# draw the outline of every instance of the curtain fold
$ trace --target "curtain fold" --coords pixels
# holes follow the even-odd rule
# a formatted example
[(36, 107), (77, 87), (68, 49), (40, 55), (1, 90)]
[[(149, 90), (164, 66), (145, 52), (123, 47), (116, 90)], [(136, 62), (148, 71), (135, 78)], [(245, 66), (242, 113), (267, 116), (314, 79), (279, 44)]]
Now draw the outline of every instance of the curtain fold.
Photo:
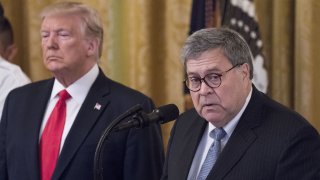
[(290, 2), (292, 0), (284, 0), (280, 1), (274, 1), (273, 8), (273, 14), (272, 19), (273, 23), (272, 30), (272, 46), (271, 59), (272, 57), (270, 72), (272, 84), (271, 87), (271, 96), (280, 101), (289, 107), (293, 107), (293, 97), (294, 59), (294, 55), (293, 51), (294, 45), (294, 40), (293, 36), (294, 30), (294, 4)]
[(270, 82), (269, 95), (278, 101), (291, 108), (297, 111), (301, 114), (320, 131), (320, 110), (319, 112), (320, 98), (319, 92), (320, 88), (320, 83), (319, 79), (320, 75), (318, 68), (320, 64), (319, 58), (316, 53), (320, 47), (320, 43), (318, 34), (320, 31), (320, 21), (319, 19), (320, 1), (314, 0), (256, 0), (257, 5), (259, 22), (262, 26), (261, 31), (266, 46), (266, 56), (270, 59), (269, 70)]
[(298, 0), (295, 6), (296, 10), (295, 33), (294, 39), (295, 39), (294, 53), (295, 57), (294, 59), (295, 81), (294, 87), (295, 91), (294, 97), (294, 107), (297, 111), (301, 113), (313, 124), (320, 130), (320, 113), (319, 109), (320, 105), (320, 80), (319, 82), (320, 74), (320, 58), (318, 54), (319, 49), (320, 45), (320, 16), (319, 12), (320, 8), (320, 1), (316, 0)]

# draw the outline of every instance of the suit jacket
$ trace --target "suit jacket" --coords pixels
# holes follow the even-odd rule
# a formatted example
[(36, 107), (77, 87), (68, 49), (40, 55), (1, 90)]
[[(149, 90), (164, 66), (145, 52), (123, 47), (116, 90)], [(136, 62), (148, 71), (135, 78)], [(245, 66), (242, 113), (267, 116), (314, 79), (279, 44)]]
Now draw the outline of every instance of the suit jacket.
[[(318, 132), (301, 116), (272, 100), (262, 93), (253, 88), (252, 96), (232, 135), (224, 148), (207, 178), (209, 180), (269, 180), (273, 179), (282, 180), (307, 180), (320, 180), (320, 140)], [(162, 180), (186, 180), (198, 145), (208, 122), (201, 118), (193, 108), (181, 115), (177, 120), (171, 132)]]
[[(109, 79), (100, 71), (98, 76), (91, 88), (82, 106), (66, 139), (51, 180), (88, 180), (93, 179), (94, 163), (94, 156), (97, 145), (102, 133), (111, 122), (130, 108), (138, 103), (142, 105), (145, 111), (151, 111), (154, 107), (153, 103), (150, 98), (134, 90), (128, 88)], [(12, 91), (7, 97), (0, 127), (0, 180), (35, 180), (39, 179), (39, 146), (39, 133), (41, 124), (51, 92), (53, 85), (54, 79), (50, 79), (27, 85)], [(133, 129), (112, 133), (107, 140), (103, 153), (103, 175), (104, 179), (116, 180), (127, 179), (145, 180), (160, 179), (164, 157), (162, 139), (160, 125), (154, 125), (141, 129)], [(101, 104), (100, 110), (94, 108), (97, 103)]]

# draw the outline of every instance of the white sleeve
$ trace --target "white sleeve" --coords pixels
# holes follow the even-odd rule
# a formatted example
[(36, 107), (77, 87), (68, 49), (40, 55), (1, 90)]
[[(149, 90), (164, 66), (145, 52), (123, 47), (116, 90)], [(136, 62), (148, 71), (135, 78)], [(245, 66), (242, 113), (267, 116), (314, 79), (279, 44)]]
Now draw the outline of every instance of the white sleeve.
[(0, 72), (0, 121), (1, 119), (2, 113), (5, 100), (9, 92), (13, 89), (26, 84), (29, 83), (30, 83), (30, 79), (24, 74), (20, 68), (18, 68), (8, 73)]

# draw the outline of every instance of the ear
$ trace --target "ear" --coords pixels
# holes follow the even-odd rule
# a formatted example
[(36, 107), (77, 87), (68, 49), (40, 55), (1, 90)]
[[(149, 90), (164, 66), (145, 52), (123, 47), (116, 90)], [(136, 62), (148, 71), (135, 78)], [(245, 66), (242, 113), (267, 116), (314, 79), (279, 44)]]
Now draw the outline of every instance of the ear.
[(98, 56), (99, 47), (99, 43), (97, 39), (95, 38), (91, 38), (87, 40), (87, 54), (88, 56), (92, 56), (96, 55)]
[(4, 53), (8, 61), (12, 62), (14, 57), (16, 56), (18, 49), (15, 44), (11, 44), (13, 45), (8, 46), (5, 51)]
[(240, 69), (243, 76), (243, 79), (250, 79), (250, 68), (248, 63), (243, 63), (245, 64), (241, 65)]

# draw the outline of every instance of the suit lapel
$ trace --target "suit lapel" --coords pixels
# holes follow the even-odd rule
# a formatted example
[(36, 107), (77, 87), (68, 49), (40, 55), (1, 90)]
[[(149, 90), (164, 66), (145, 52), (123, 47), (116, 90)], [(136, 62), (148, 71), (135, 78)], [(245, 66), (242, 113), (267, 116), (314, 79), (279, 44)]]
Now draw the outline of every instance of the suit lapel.
[(247, 107), (239, 121), (234, 131), (216, 163), (213, 169), (208, 176), (208, 179), (223, 179), (227, 174), (237, 163), (246, 152), (249, 147), (250, 147), (257, 137), (253, 130), (256, 127), (260, 125), (262, 110), (261, 104), (259, 96), (259, 92), (253, 86), (253, 91), (251, 99)]
[(237, 128), (232, 135), (232, 136), (222, 152), (213, 169), (210, 173), (208, 179), (223, 179), (224, 176), (232, 169), (245, 153), (246, 151), (254, 141), (256, 139), (256, 135), (254, 134), (252, 130), (248, 129), (245, 127)]
[(105, 97), (109, 92), (106, 79), (107, 79), (101, 71), (96, 80), (92, 86), (82, 106), (68, 135), (64, 145), (55, 170), (52, 179), (58, 179), (59, 177), (68, 165), (73, 157), (77, 151), (100, 116), (106, 108), (109, 103), (109, 99)]
[(40, 170), (38, 153), (39, 135), (40, 129), (47, 103), (49, 99), (53, 84), (53, 79), (45, 82), (45, 86), (37, 86), (36, 88), (32, 89), (33, 93), (32, 99), (28, 99), (28, 107), (26, 107), (27, 111), (24, 118), (25, 120), (24, 128), (22, 129), (24, 132), (25, 138), (23, 143), (25, 143), (26, 153), (25, 157), (26, 157), (28, 163), (29, 163), (27, 167), (29, 171), (31, 179), (40, 179), (39, 174), (39, 168)]
[(192, 162), (197, 149), (199, 143), (202, 137), (204, 131), (207, 125), (207, 121), (206, 121), (199, 116), (198, 116), (196, 112), (194, 112), (195, 117), (193, 118), (192, 119), (191, 123), (181, 122), (188, 126), (186, 126), (182, 127), (184, 133), (181, 135), (181, 139), (185, 139), (179, 143), (177, 143), (178, 148), (174, 148), (179, 150), (180, 151), (173, 154), (179, 155), (177, 156), (182, 158), (177, 159), (174, 157), (172, 158), (177, 160), (175, 163), (176, 168), (178, 168), (178, 172), (182, 172), (177, 176), (183, 176), (176, 179), (187, 179)]

